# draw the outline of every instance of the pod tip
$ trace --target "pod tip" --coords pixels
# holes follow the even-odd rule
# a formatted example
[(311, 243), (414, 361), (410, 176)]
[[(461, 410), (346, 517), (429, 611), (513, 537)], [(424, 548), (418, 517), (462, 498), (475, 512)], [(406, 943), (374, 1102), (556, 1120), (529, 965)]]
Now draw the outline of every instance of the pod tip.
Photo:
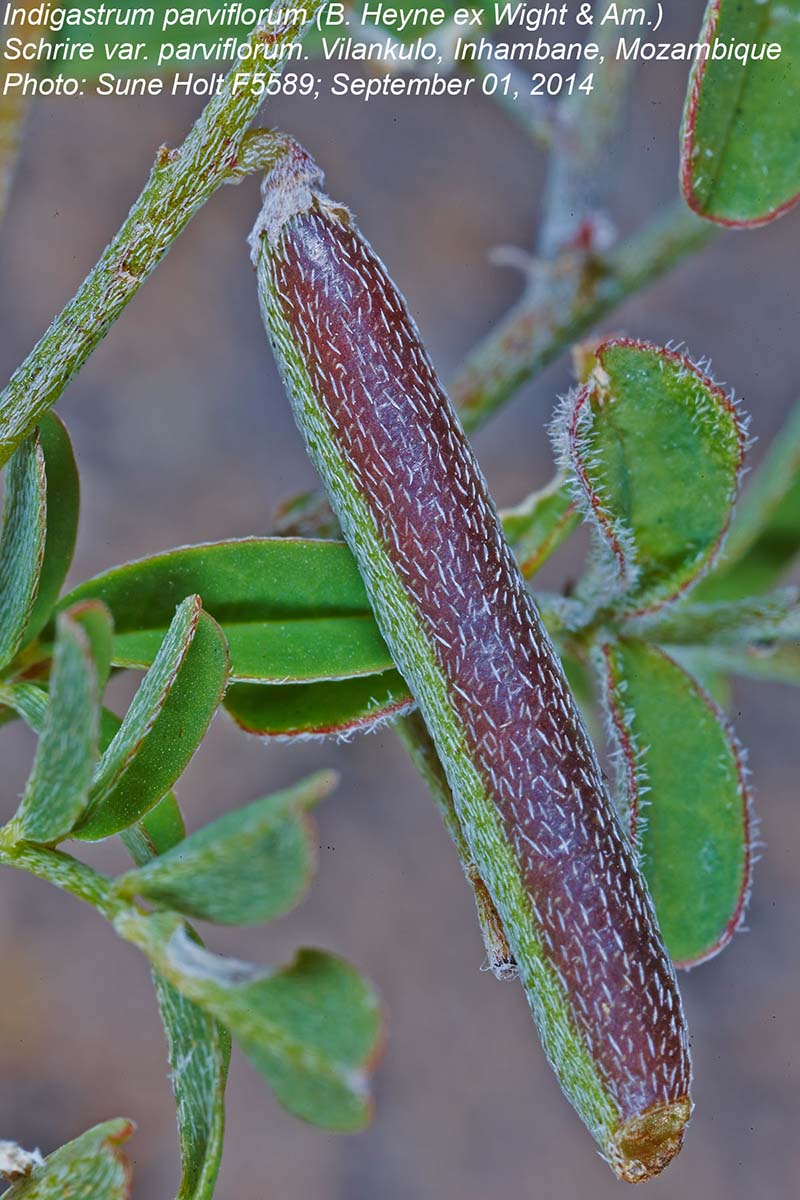
[(690, 1098), (686, 1096), (666, 1104), (654, 1106), (621, 1125), (614, 1138), (614, 1147), (610, 1157), (612, 1167), (621, 1180), (631, 1183), (643, 1183), (659, 1174), (680, 1151), (692, 1109)]

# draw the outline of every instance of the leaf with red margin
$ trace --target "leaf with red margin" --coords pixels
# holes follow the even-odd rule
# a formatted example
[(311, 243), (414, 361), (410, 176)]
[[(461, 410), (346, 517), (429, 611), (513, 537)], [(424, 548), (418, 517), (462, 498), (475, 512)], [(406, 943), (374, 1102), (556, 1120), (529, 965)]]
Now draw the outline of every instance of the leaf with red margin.
[(635, 640), (602, 643), (596, 656), (612, 736), (618, 752), (622, 817), (640, 850), (640, 863), (648, 883), (668, 950), (678, 966), (690, 968), (712, 957), (726, 945), (741, 925), (750, 890), (752, 820), (743, 751), (718, 708), (693, 677), (660, 649)]
[(695, 63), (690, 78), (681, 136), (681, 186), (688, 205), (701, 216), (727, 227), (754, 227), (778, 218), (800, 200), (800, 0), (710, 0), (698, 42), (725, 45), (732, 42), (780, 46), (779, 57), (747, 62), (702, 59)]
[(135, 1126), (130, 1120), (116, 1119), (97, 1126), (57, 1150), (4, 1193), (5, 1200), (64, 1200), (70, 1196), (91, 1198), (91, 1200), (129, 1200), (131, 1185), (131, 1170), (129, 1162), (119, 1148), (135, 1130)]
[(278, 686), (235, 684), (229, 688), (223, 705), (238, 726), (246, 732), (259, 736), (285, 739), (298, 738), (346, 737), (355, 732), (366, 732), (411, 710), (414, 702), (399, 672), (392, 670), (368, 677), (321, 683)]
[(598, 533), (603, 568), (608, 560), (614, 580), (606, 580), (604, 590), (621, 592), (620, 609), (638, 615), (651, 612), (685, 594), (715, 561), (727, 530), (738, 491), (746, 446), (746, 426), (732, 399), (683, 353), (634, 340), (614, 338), (598, 346), (595, 366), (587, 383), (568, 398), (554, 431), (562, 461), (572, 471), (577, 497), (586, 517)]
[(763, 592), (772, 587), (786, 574), (800, 552), (800, 403), (795, 403), (782, 427), (773, 440), (761, 462), (751, 476), (739, 502), (726, 540), (723, 555), (713, 571), (703, 580), (692, 599), (697, 602), (734, 600)]

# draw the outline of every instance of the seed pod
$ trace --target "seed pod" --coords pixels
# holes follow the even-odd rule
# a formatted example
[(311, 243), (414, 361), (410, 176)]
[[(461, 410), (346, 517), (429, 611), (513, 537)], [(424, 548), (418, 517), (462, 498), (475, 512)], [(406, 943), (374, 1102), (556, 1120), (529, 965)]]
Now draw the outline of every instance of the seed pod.
[(507, 543), (481, 473), (402, 298), (347, 211), (323, 194), (321, 173), (294, 143), (263, 184), (263, 207), (251, 240), (265, 324), (301, 431), (364, 578), (382, 633), (423, 714), (450, 784), (464, 834), (503, 925), (549, 1059), (565, 1091), (620, 1178), (636, 1183), (657, 1174), (679, 1150), (691, 1109), (687, 1035), (675, 975), (659, 933), (650, 899), (608, 796), (596, 756), (556, 656)]

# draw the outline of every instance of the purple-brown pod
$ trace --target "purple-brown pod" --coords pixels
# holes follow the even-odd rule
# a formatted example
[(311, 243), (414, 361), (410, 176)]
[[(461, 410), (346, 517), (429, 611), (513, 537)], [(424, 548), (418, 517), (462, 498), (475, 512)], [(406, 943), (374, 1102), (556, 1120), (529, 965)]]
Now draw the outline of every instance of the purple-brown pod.
[(659, 1173), (680, 1148), (691, 1110), (687, 1034), (675, 975), (660, 935), (647, 888), (610, 800), (596, 755), (556, 656), (503, 533), (482, 475), (404, 301), (347, 210), (323, 194), (321, 173), (302, 149), (293, 144), (264, 182), (262, 210), (251, 241), (264, 320), (299, 426), (364, 579), (381, 631), (423, 715), (446, 773), (467, 844), (500, 917), (546, 1051), (565, 1092), (620, 1178), (636, 1183)]

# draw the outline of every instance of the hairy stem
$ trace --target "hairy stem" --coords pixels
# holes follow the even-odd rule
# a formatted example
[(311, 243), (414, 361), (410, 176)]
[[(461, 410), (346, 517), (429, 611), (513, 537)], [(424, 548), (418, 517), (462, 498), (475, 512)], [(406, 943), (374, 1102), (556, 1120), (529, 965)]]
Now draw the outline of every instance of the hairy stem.
[(109, 920), (113, 921), (128, 904), (114, 896), (112, 880), (61, 851), (14, 840), (13, 824), (0, 831), (0, 864), (25, 870), (92, 905)]
[(314, 0), (304, 9), (292, 10), (293, 19), (266, 32), (258, 27), (247, 40), (253, 54), (232, 67), (220, 92), (211, 99), (179, 149), (161, 148), (148, 181), (125, 222), (71, 301), (66, 305), (0, 394), (0, 467), (43, 414), (53, 404), (201, 206), (237, 170), (241, 143), (265, 93), (254, 81), (255, 74), (268, 79), (280, 72), (284, 60), (269, 60), (257, 54), (258, 45), (290, 44), (302, 35), (307, 26), (296, 19), (307, 13), (313, 21), (324, 6), (325, 0)]
[(452, 397), (468, 432), (478, 428), (528, 380), (625, 299), (655, 280), (715, 237), (714, 227), (693, 215), (680, 201), (644, 228), (613, 248), (606, 256), (595, 259), (578, 293), (568, 273), (563, 282), (554, 277), (548, 295), (541, 297), (533, 286), (469, 355), (450, 386)]
[[(591, 225), (608, 206), (614, 175), (611, 148), (618, 137), (626, 109), (635, 63), (618, 59), (615, 53), (618, 29), (614, 24), (600, 25), (598, 19), (608, 6), (605, 0), (594, 4), (596, 30), (589, 26), (589, 34), (599, 47), (600, 57), (593, 71), (594, 87), (589, 96), (577, 91), (564, 96), (557, 106), (545, 191), (544, 211), (538, 235), (537, 254), (542, 260), (552, 261), (581, 238), (581, 231), (587, 231), (584, 253), (592, 252)], [(640, 7), (646, 10), (653, 7), (653, 0), (646, 0)]]

